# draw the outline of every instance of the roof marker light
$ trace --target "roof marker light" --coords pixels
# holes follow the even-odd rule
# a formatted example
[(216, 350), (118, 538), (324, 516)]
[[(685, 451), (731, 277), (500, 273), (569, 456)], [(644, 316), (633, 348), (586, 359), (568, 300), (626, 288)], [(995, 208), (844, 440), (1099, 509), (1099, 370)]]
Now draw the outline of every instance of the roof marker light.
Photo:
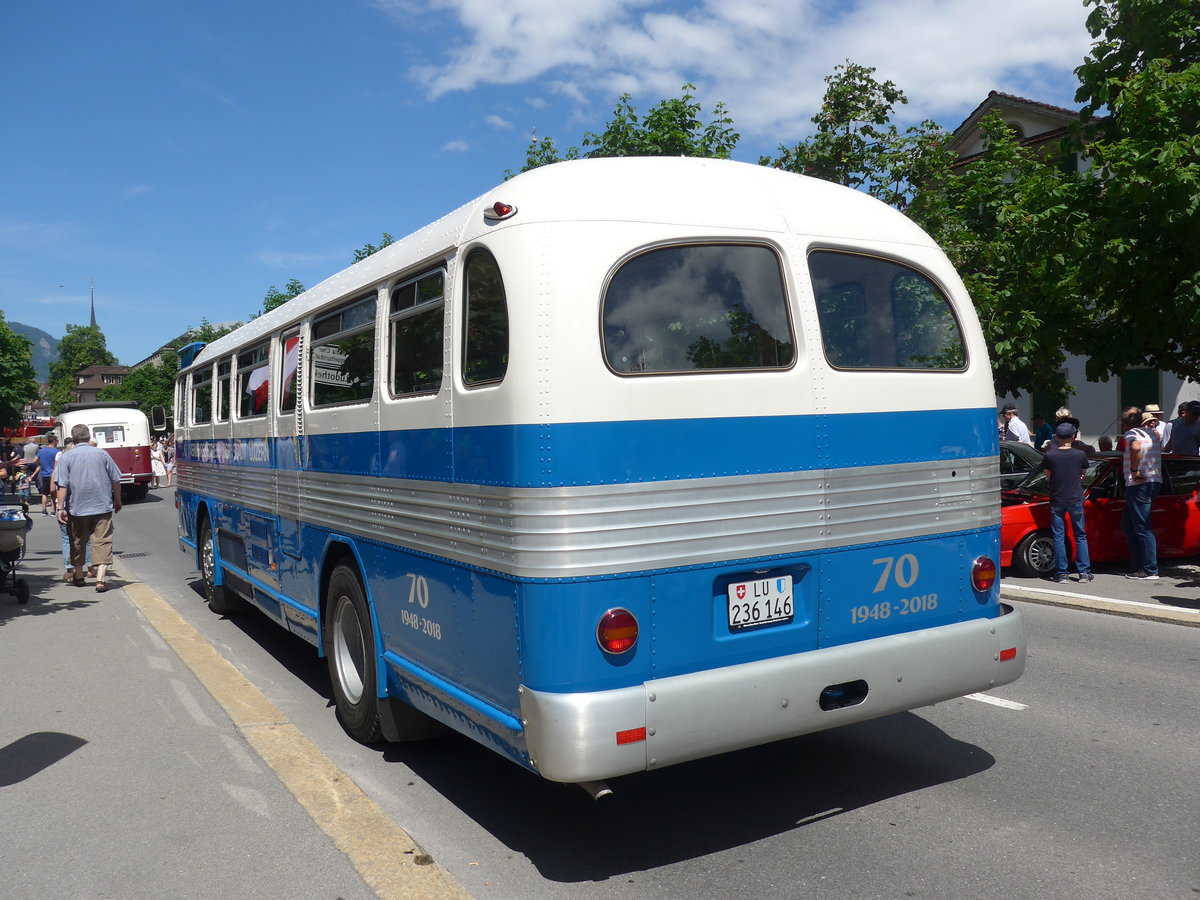
[(501, 221), (510, 218), (516, 214), (517, 208), (513, 205), (498, 201), (484, 210), (484, 218), (488, 221)]

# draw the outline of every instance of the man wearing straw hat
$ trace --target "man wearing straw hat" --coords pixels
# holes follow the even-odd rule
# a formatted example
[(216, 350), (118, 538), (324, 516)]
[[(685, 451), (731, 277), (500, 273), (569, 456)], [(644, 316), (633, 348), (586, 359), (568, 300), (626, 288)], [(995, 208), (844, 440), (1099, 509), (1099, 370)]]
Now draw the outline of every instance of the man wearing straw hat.
[(1141, 412), (1134, 406), (1125, 411), (1124, 422), (1126, 427), (1123, 463), (1126, 505), (1122, 518), (1122, 527), (1128, 541), (1133, 568), (1127, 577), (1149, 580), (1158, 580), (1157, 546), (1151, 518), (1153, 501), (1162, 490), (1161, 444), (1157, 431), (1160, 413), (1152, 411)]

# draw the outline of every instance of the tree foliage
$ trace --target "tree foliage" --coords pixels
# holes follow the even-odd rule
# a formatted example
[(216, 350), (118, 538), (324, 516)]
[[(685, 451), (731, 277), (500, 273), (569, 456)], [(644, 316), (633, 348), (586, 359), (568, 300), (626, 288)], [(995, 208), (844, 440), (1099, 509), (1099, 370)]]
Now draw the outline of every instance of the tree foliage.
[[(1192, 377), (1200, 377), (1200, 343), (1195, 338), (1200, 322), (1200, 0), (1085, 0), (1093, 7), (1086, 24), (1096, 43), (1077, 73), (1081, 83), (1075, 99), (1083, 104), (1082, 123), (1073, 136), (1074, 148), (1091, 159), (1092, 173), (1081, 181), (1080, 205), (1084, 217), (1075, 237), (1079, 290), (1092, 301), (1087, 334), (1088, 376), (1096, 379), (1119, 373), (1128, 365), (1148, 365)], [(1107, 108), (1109, 115), (1092, 124), (1088, 117)]]
[(117, 358), (108, 350), (105, 336), (98, 326), (87, 326), (67, 324), (65, 336), (60, 340), (57, 359), (50, 366), (50, 390), (49, 399), (52, 413), (57, 415), (67, 403), (71, 402), (78, 372), (92, 366), (112, 366), (117, 364)]
[(1066, 350), (1078, 350), (1082, 305), (1076, 290), (1069, 241), (1073, 223), (1078, 223), (1075, 180), (1022, 145), (997, 112), (992, 113), (980, 122), (987, 146), (982, 155), (960, 171), (946, 170), (916, 195), (908, 213), (944, 248), (971, 294), (990, 350), (996, 390), (1002, 394), (1024, 390), (1063, 394), (1069, 389), (1061, 375)]
[(354, 257), (353, 262), (359, 262), (387, 247), (394, 243), (394, 239), (392, 235), (386, 232), (382, 232), (380, 244), (376, 245), (368, 242), (361, 248), (354, 251)]
[(28, 339), (15, 333), (8, 325), (3, 312), (0, 310), (0, 427), (15, 427), (20, 421), (23, 407), (38, 397), (38, 385), (32, 361), (32, 344)]
[(303, 293), (306, 289), (302, 283), (293, 277), (286, 283), (283, 291), (279, 290), (275, 285), (271, 285), (264, 297), (261, 310), (259, 315), (269, 312)]
[(137, 402), (140, 409), (149, 417), (153, 408), (159, 405), (173, 415), (174, 385), (178, 372), (178, 350), (186, 344), (195, 341), (210, 343), (234, 330), (240, 323), (227, 327), (216, 327), (203, 318), (199, 327), (191, 329), (184, 335), (172, 341), (162, 352), (160, 364), (148, 363), (132, 370), (120, 384), (107, 386), (97, 395), (100, 400), (132, 400)]
[(896, 104), (907, 104), (906, 95), (891, 81), (879, 82), (874, 78), (875, 68), (862, 66), (847, 60), (825, 79), (828, 86), (821, 107), (811, 121), (817, 126), (814, 135), (790, 147), (780, 146), (778, 157), (760, 157), (760, 164), (815, 177), (865, 191), (893, 207), (907, 209), (918, 185), (928, 185), (946, 171), (953, 157), (947, 147), (948, 134), (933, 121), (925, 121), (901, 131), (891, 121)]
[[(601, 133), (585, 132), (582, 142), (585, 151), (573, 146), (561, 154), (551, 137), (533, 137), (527, 150), (526, 164), (518, 171), (523, 172), (548, 164), (571, 159), (636, 156), (673, 156), (729, 158), (740, 139), (724, 102), (717, 102), (705, 123), (701, 106), (692, 93), (697, 87), (691, 83), (683, 85), (680, 97), (661, 100), (641, 117), (632, 103), (630, 94), (623, 94), (618, 100), (612, 116)], [(505, 176), (510, 177), (515, 173), (508, 171)]]

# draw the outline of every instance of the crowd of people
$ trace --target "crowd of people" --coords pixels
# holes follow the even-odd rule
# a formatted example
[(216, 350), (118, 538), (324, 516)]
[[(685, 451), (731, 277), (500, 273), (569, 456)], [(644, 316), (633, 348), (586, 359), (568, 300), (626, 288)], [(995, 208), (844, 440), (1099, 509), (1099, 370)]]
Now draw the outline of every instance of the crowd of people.
[[(1121, 452), (1126, 502), (1121, 521), (1133, 566), (1127, 577), (1146, 580), (1158, 580), (1157, 543), (1151, 521), (1152, 504), (1163, 488), (1161, 455), (1200, 456), (1200, 401), (1194, 400), (1179, 404), (1177, 417), (1168, 421), (1157, 403), (1125, 408), (1121, 417), (1122, 431), (1114, 447)], [(1093, 580), (1087, 542), (1082, 481), (1089, 465), (1088, 456), (1097, 450), (1080, 439), (1080, 423), (1066, 407), (1057, 410), (1053, 428), (1040, 413), (1032, 415), (1033, 432), (1021, 421), (1014, 404), (1006, 404), (998, 415), (1001, 440), (1019, 441), (1043, 451), (1042, 468), (1048, 482), (1051, 529), (1055, 554), (1056, 582), (1067, 583), (1069, 563), (1065, 537), (1065, 522), (1069, 518), (1075, 539), (1077, 579), (1084, 583)], [(1097, 440), (1101, 452), (1114, 450), (1113, 439), (1105, 434)]]

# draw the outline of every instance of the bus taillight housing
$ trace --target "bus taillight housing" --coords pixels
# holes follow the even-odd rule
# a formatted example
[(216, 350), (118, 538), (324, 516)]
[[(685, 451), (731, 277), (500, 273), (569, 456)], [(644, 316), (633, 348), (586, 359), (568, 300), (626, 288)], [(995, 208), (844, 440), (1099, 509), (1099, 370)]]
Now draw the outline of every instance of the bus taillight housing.
[(638, 638), (639, 626), (636, 618), (628, 609), (616, 608), (606, 612), (599, 621), (596, 630), (597, 642), (604, 652), (611, 655), (618, 655), (626, 653), (633, 649)]
[(995, 561), (985, 555), (976, 559), (972, 567), (971, 576), (972, 585), (976, 591), (983, 593), (989, 592), (996, 582), (998, 571)]

